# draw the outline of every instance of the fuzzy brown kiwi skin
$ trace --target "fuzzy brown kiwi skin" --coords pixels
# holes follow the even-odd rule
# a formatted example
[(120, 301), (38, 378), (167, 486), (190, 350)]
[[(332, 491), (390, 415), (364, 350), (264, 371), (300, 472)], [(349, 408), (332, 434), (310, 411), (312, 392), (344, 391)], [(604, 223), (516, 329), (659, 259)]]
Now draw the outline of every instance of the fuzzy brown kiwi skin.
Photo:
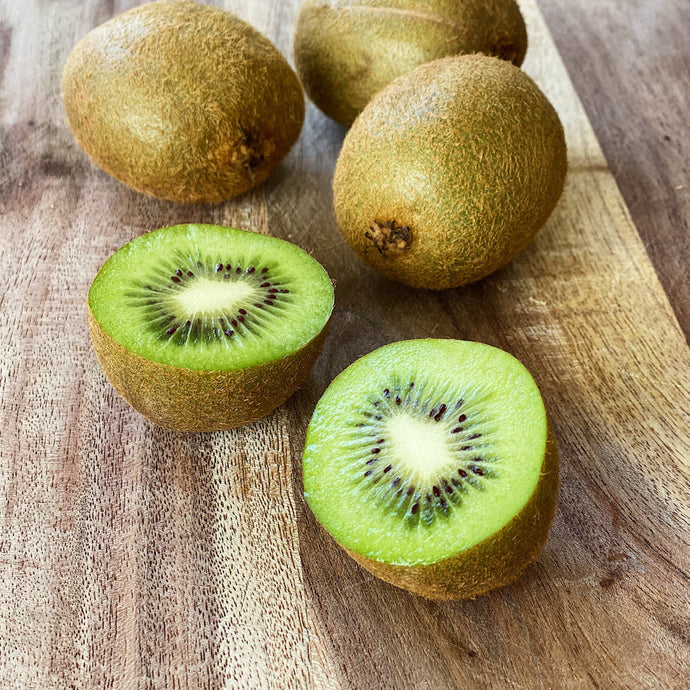
[(325, 325), (321, 332), (299, 350), (281, 359), (235, 371), (198, 371), (155, 362), (144, 358), (128, 350), (115, 341), (101, 326), (87, 303), (87, 313), (90, 337), (100, 365), (112, 385), (133, 408), (159, 426), (178, 431), (197, 432), (220, 431), (238, 427), (264, 417), (284, 403), (307, 377), (320, 353), (327, 334), (329, 323)]
[(296, 68), (309, 97), (324, 113), (344, 126), (349, 126), (375, 94), (395, 78), (424, 63), (450, 55), (480, 52), (510, 60), (519, 67), (527, 50), (527, 35), (524, 21), (515, 0), (463, 0), (453, 3), (424, 0), (403, 0), (378, 4), (372, 1), (352, 0), (333, 3), (326, 0), (305, 0), (297, 20), (294, 51)]
[(504, 266), (528, 245), (553, 211), (563, 190), (567, 168), (566, 138), (558, 114), (539, 88), (524, 72), (505, 61), (481, 55), (448, 57), (424, 65), (392, 82), (371, 101), (346, 135), (336, 166), (333, 184), (336, 219), (343, 235), (362, 260), (391, 279), (411, 286), (438, 290), (462, 286), (480, 279)]
[(89, 32), (72, 51), (64, 67), (61, 86), (68, 122), (77, 142), (99, 167), (132, 189), (152, 196), (183, 203), (218, 203), (261, 184), (286, 155), (299, 136), (304, 118), (304, 95), (297, 76), (273, 44), (248, 24), (220, 9), (183, 0), (148, 3), (120, 15)]
[(437, 600), (453, 600), (473, 598), (513, 582), (538, 556), (547, 539), (549, 530), (554, 516), (559, 486), (559, 458), (553, 430), (549, 421), (545, 453), (539, 480), (532, 495), (521, 511), (499, 531), (475, 546), (450, 558), (428, 565), (407, 566), (385, 563), (368, 558), (344, 548), (347, 553), (363, 567), (384, 581), (424, 597)]

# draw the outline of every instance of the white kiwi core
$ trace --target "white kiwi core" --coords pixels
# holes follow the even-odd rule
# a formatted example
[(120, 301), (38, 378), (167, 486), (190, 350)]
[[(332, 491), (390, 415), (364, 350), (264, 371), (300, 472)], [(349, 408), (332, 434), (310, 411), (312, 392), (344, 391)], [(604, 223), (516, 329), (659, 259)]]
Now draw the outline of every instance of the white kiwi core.
[(538, 486), (546, 456), (547, 416), (539, 391), (528, 370), (510, 354), (481, 343), (446, 340), (418, 340), (393, 343), (366, 355), (339, 374), (319, 401), (308, 429), (303, 460), (304, 497), (321, 524), (349, 551), (378, 561), (406, 565), (431, 563), (448, 558), (497, 534), (523, 510)]
[(446, 429), (428, 418), (422, 418), (402, 413), (390, 418), (386, 423), (387, 434), (391, 441), (391, 454), (399, 467), (413, 482), (420, 484), (426, 483), (443, 473), (444, 469), (454, 464), (454, 457), (451, 453), (448, 443), (448, 433)]
[(199, 278), (185, 290), (178, 293), (174, 299), (175, 303), (183, 314), (191, 316), (198, 314), (204, 315), (215, 314), (220, 310), (233, 311), (246, 300), (258, 298), (261, 293), (252, 285), (244, 281), (221, 281)]

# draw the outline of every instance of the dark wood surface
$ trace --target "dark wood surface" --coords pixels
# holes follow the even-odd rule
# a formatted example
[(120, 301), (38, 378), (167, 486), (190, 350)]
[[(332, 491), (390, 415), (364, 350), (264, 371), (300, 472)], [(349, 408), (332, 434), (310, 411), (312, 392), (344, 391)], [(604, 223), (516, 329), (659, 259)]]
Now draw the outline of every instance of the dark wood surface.
[[(684, 3), (541, 0), (604, 147), (613, 177), (533, 0), (523, 0), (532, 45), (524, 68), (537, 80), (562, 116), (569, 145), (569, 175), (563, 199), (533, 244), (509, 266), (475, 285), (438, 294), (396, 286), (363, 266), (338, 235), (332, 214), (330, 180), (344, 132), (310, 106), (299, 143), (266, 185), (216, 207), (182, 207), (135, 194), (94, 167), (77, 147), (65, 124), (58, 86), (61, 67), (74, 43), (94, 26), (139, 0), (87, 0), (60, 2), (0, 0), (0, 687), (7, 690), (80, 688), (429, 688), (685, 688), (690, 660), (690, 353), (673, 312), (687, 314), (687, 193), (685, 180), (688, 128), (683, 113), (686, 56), (678, 49)], [(561, 494), (552, 533), (539, 559), (515, 584), (470, 602), (426, 601), (374, 579), (341, 551), (316, 523), (301, 495), (300, 461), (306, 425), (320, 395), (335, 375), (359, 356), (386, 342), (416, 337), (452, 337), (483, 341), (511, 351), (533, 371), (554, 425), (561, 456)], [(301, 390), (273, 415), (241, 429), (215, 434), (178, 434), (159, 429), (128, 408), (101, 374), (88, 340), (84, 302), (89, 283), (110, 252), (149, 229), (186, 221), (232, 224), (292, 240), (310, 251), (336, 281), (336, 307), (325, 351)], [(216, 0), (258, 27), (288, 55), (299, 0)], [(615, 182), (627, 195), (656, 272)], [(635, 11), (634, 30), (623, 18)]]
[(685, 0), (537, 0), (580, 98), (642, 240), (686, 337), (690, 337), (690, 39), (690, 3)]

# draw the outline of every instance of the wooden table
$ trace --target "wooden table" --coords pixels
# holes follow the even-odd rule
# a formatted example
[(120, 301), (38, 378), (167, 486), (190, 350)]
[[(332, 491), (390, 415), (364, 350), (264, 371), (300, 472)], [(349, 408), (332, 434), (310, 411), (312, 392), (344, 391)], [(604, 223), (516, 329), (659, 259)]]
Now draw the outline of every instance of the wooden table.
[(686, 36), (690, 25), (690, 4), (681, 0), (622, 2), (587, 0), (539, 0), (539, 4), (578, 94), (582, 101), (611, 171), (615, 178), (651, 261), (686, 337), (690, 336), (690, 145), (688, 112), (690, 108), (690, 47)]
[[(688, 3), (678, 0), (656, 3), (540, 1), (603, 148), (603, 154), (534, 1), (522, 0), (531, 40), (526, 67), (562, 115), (569, 143), (570, 171), (564, 198), (537, 240), (508, 267), (472, 287), (436, 294), (393, 285), (360, 264), (335, 230), (329, 182), (344, 132), (310, 106), (300, 143), (265, 186), (218, 207), (185, 207), (146, 198), (130, 191), (95, 168), (76, 146), (65, 124), (59, 94), (59, 72), (72, 46), (88, 29), (137, 2), (94, 0), (55, 2), (0, 0), (1, 169), (0, 176), (0, 315), (0, 688), (215, 688), (219, 687), (418, 688), (687, 688), (690, 657), (690, 355), (682, 329), (690, 331), (688, 212)], [(340, 551), (316, 524), (302, 499), (299, 465), (306, 424), (328, 381), (358, 356), (393, 340), (427, 336), (483, 340), (513, 352), (534, 372), (554, 422), (562, 457), (562, 492), (551, 537), (539, 560), (512, 586), (469, 602), (435, 604), (375, 580)], [(128, 408), (102, 377), (88, 341), (84, 304), (88, 283), (110, 252), (147, 230), (186, 220), (242, 226), (292, 240), (311, 251), (336, 281), (336, 309), (326, 350), (300, 392), (269, 418), (240, 430), (215, 434), (178, 434), (155, 427)], [(288, 55), (298, 0), (226, 1), (224, 5), (259, 27)]]

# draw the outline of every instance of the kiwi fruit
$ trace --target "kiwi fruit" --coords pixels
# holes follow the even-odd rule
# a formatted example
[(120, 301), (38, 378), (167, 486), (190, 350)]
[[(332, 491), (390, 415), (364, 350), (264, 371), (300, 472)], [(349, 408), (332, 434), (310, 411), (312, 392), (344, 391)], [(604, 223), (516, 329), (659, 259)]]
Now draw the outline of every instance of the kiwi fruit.
[(78, 143), (99, 167), (136, 191), (176, 202), (216, 203), (249, 190), (264, 181), (290, 150), (300, 133), (304, 117), (304, 94), (295, 73), (272, 43), (244, 21), (218, 8), (184, 0), (147, 3), (124, 13), (92, 30), (73, 49), (64, 67), (62, 79), (63, 100), (68, 122)]
[(557, 449), (542, 398), (532, 376), (518, 360), (502, 350), (477, 342), (425, 339), (392, 343), (364, 356), (336, 377), (319, 401), (308, 428), (303, 459), (304, 498), (320, 523), (359, 564), (385, 581), (431, 599), (457, 599), (474, 597), (510, 583), (537, 557), (546, 540), (554, 514), (559, 482)]
[(349, 126), (375, 94), (395, 78), (427, 62), (446, 56), (480, 52), (509, 60), (518, 66), (522, 63), (527, 47), (527, 32), (516, 0), (308, 0), (302, 6), (297, 23), (294, 45), (296, 69), (309, 97), (325, 114), (345, 126)]
[(336, 218), (343, 235), (363, 260), (391, 279), (415, 287), (442, 289), (456, 287), (476, 281), (505, 265), (527, 246), (548, 218), (562, 193), (568, 165), (563, 127), (553, 106), (530, 78), (512, 63), (479, 54), (444, 58), (419, 67), (395, 80), (371, 101), (346, 135), (336, 166), (333, 185)]
[(88, 320), (91, 339), (99, 362), (108, 379), (132, 407), (160, 426), (181, 431), (214, 431), (233, 428), (265, 416), (284, 402), (307, 376), (322, 347), (333, 306), (333, 285), (321, 265), (296, 245), (269, 236), (225, 227), (187, 224), (160, 229), (138, 237), (112, 255), (96, 275), (88, 294)]

